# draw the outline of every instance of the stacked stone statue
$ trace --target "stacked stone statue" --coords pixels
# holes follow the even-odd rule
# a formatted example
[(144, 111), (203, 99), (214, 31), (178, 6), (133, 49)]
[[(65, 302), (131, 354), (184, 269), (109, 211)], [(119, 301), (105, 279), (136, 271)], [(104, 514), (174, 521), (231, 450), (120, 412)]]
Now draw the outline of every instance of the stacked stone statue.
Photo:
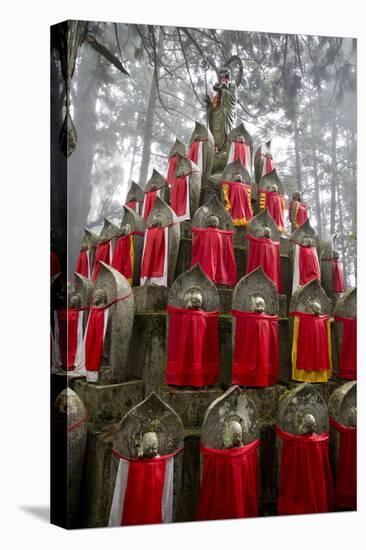
[[(229, 66), (222, 69), (212, 97), (206, 97), (209, 128), (197, 122), (187, 145), (176, 139), (168, 156), (165, 177), (154, 169), (144, 187), (132, 182), (118, 224), (106, 220), (99, 236), (86, 229), (73, 281), (64, 289), (57, 273), (52, 277), (51, 354), (53, 389), (57, 412), (55, 419), (58, 427), (63, 414), (66, 442), (76, 448), (75, 431), (67, 428), (81, 416), (88, 443), (80, 435), (80, 448), (68, 454), (72, 483), (68, 525), (89, 527), (320, 512), (356, 508), (356, 460), (355, 456), (356, 406), (356, 289), (346, 290), (333, 236), (321, 243), (311, 225), (310, 212), (299, 191), (288, 200), (271, 152), (271, 140), (259, 145), (253, 155), (253, 141), (242, 121), (235, 125), (236, 87), (231, 81)], [(68, 397), (75, 412), (59, 410)], [(74, 393), (64, 393), (68, 385)]]

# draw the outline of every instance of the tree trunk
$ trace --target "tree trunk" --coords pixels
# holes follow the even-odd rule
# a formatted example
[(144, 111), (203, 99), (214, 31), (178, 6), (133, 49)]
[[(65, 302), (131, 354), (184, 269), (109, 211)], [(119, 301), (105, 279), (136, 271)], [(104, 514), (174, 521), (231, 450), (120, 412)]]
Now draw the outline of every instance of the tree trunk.
[(313, 113), (311, 113), (311, 117), (312, 153), (312, 172), (314, 183), (315, 207), (315, 213), (317, 226), (317, 230), (319, 239), (322, 239), (322, 221), (321, 210), (320, 187), (318, 174), (317, 157), (317, 153), (315, 143), (315, 137), (314, 124)]
[(345, 237), (345, 233), (343, 219), (342, 198), (341, 200), (339, 182), (338, 180), (336, 185), (337, 195), (337, 199), (339, 219), (340, 240), (342, 260), (343, 269), (346, 285), (348, 288), (348, 274), (346, 256)]
[(335, 217), (336, 215), (336, 199), (337, 177), (337, 155), (336, 150), (337, 128), (335, 122), (333, 118), (332, 128), (331, 143), (331, 154), (332, 166), (331, 175), (332, 173), (331, 182), (331, 200), (330, 223), (330, 232), (331, 234), (335, 233), (336, 229)]
[(302, 193), (302, 175), (301, 170), (300, 147), (300, 138), (299, 134), (298, 121), (296, 112), (294, 112), (294, 117), (293, 121), (294, 127), (294, 131), (295, 153), (296, 176), (297, 185), (297, 189)]

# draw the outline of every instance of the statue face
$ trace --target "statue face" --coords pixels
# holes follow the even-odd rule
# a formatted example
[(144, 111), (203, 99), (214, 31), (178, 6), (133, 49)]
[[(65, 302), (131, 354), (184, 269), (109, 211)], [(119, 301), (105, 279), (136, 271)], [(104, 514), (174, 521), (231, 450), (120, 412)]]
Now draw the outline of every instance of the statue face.
[(92, 304), (95, 307), (101, 307), (107, 304), (107, 295), (104, 289), (100, 288), (101, 289), (96, 290), (93, 297)]
[(294, 192), (292, 196), (292, 200), (296, 201), (301, 202), (301, 199), (302, 197), (300, 192)]
[(69, 300), (69, 308), (72, 309), (77, 309), (81, 308), (81, 298), (80, 294), (75, 294), (71, 296)]
[(244, 136), (240, 135), (238, 137), (237, 135), (236, 141), (240, 143), (245, 143), (245, 140)]
[(218, 216), (214, 215), (210, 215), (207, 220), (206, 225), (208, 227), (218, 228), (219, 226), (219, 220)]
[(299, 431), (301, 435), (309, 435), (315, 432), (316, 423), (315, 418), (311, 413), (306, 413), (301, 416), (301, 418), (299, 427)]
[(240, 174), (235, 174), (234, 177), (234, 181), (242, 182), (242, 175)]
[(186, 308), (191, 309), (199, 309), (202, 307), (203, 303), (203, 297), (201, 292), (197, 289), (193, 289), (188, 292), (185, 296), (185, 302)]
[(304, 237), (302, 240), (302, 245), (306, 247), (311, 247), (315, 246), (315, 244), (312, 238), (310, 237)]
[(265, 309), (265, 301), (263, 297), (259, 295), (257, 295), (251, 297), (251, 301), (250, 310), (251, 312), (260, 313), (264, 313)]
[(261, 230), (259, 234), (259, 237), (264, 238), (271, 238), (271, 230), (268, 226), (264, 226)]
[(314, 299), (310, 299), (312, 300), (309, 300), (309, 308), (312, 314), (319, 315), (321, 314), (321, 304), (318, 300)]
[(277, 194), (278, 190), (278, 186), (276, 184), (272, 184), (271, 186), (271, 190), (272, 192), (276, 192)]
[(339, 259), (339, 255), (338, 251), (334, 250), (333, 253), (333, 259), (339, 260), (337, 259)]
[(351, 427), (356, 427), (357, 425), (357, 408), (356, 406), (352, 406), (349, 411), (348, 418), (348, 422)]
[(155, 214), (153, 217), (151, 224), (152, 227), (162, 227), (163, 223), (162, 216), (161, 214)]
[(227, 67), (224, 67), (219, 70), (219, 83), (224, 86), (227, 87), (229, 86), (231, 78), (230, 73), (230, 72)]
[(141, 456), (144, 458), (154, 458), (158, 456), (158, 438), (156, 432), (148, 432), (143, 435), (142, 442), (142, 449)]
[(227, 448), (241, 447), (243, 444), (243, 434), (241, 425), (238, 421), (232, 420), (227, 425), (225, 428), (224, 439), (224, 447)]
[(131, 232), (131, 228), (130, 224), (125, 224), (127, 225), (122, 226), (120, 230), (120, 234), (123, 236), (127, 235)]

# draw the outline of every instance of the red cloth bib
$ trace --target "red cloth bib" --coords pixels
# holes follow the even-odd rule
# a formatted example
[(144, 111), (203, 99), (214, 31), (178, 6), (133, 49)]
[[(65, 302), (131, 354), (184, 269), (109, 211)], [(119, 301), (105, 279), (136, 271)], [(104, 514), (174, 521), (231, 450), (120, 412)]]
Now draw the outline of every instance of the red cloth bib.
[(282, 441), (281, 459), (278, 502), (278, 511), (279, 515), (330, 512), (334, 510), (334, 493), (333, 480), (328, 455), (329, 433), (306, 435), (294, 435), (283, 431), (276, 426), (276, 434)]
[(96, 249), (94, 260), (93, 272), (92, 276), (92, 280), (95, 281), (99, 275), (100, 267), (99, 261), (102, 261), (108, 265), (110, 264), (110, 248), (111, 244), (109, 240), (106, 242), (98, 245)]
[(168, 169), (167, 180), (168, 185), (172, 186), (175, 176), (175, 171), (178, 164), (179, 159), (178, 155), (175, 155), (169, 159)]
[(159, 278), (163, 276), (164, 272), (165, 248), (168, 243), (165, 243), (164, 227), (150, 227), (145, 234), (145, 244), (141, 268), (141, 278), (145, 277), (150, 278), (154, 277)]
[(276, 192), (272, 192), (266, 191), (259, 189), (260, 197), (260, 209), (268, 208), (270, 214), (281, 231), (283, 230), (285, 225), (284, 215), (285, 207), (284, 200), (284, 196)]
[(226, 204), (226, 208), (230, 213), (234, 225), (245, 225), (253, 218), (253, 214), (250, 197), (251, 197), (251, 186), (240, 182), (226, 181), (222, 183), (224, 196)]
[(198, 158), (199, 148), (201, 141), (193, 141), (191, 145), (190, 146), (188, 153), (188, 157), (191, 161), (197, 165), (198, 163)]
[(197, 520), (212, 520), (254, 517), (258, 516), (258, 457), (259, 439), (243, 447), (222, 450), (200, 447), (203, 461), (202, 479)]
[(172, 182), (170, 201), (170, 206), (177, 216), (182, 216), (186, 214), (187, 206), (187, 191), (188, 193), (187, 179), (189, 175), (178, 178), (174, 178)]
[(79, 274), (83, 275), (84, 277), (89, 278), (89, 262), (87, 250), (81, 250), (79, 254), (77, 262), (75, 271)]
[(273, 158), (267, 155), (265, 155), (265, 174), (267, 174), (273, 171), (275, 167), (274, 161)]
[(59, 329), (59, 343), (62, 366), (66, 370), (70, 371), (74, 370), (77, 347), (77, 341), (78, 323), (80, 311), (76, 309), (70, 309), (66, 310), (60, 310), (57, 312)]
[(316, 315), (307, 313), (291, 312), (290, 315), (299, 318), (299, 327), (297, 341), (296, 368), (307, 371), (327, 371), (331, 368), (329, 353), (328, 325), (329, 315)]
[(209, 278), (218, 284), (229, 285), (235, 285), (237, 281), (237, 275), (233, 242), (233, 231), (229, 230), (222, 230), (214, 228), (192, 228), (192, 253), (191, 268), (198, 262)]
[(128, 477), (123, 510), (121, 521), (121, 525), (130, 525), (153, 524), (162, 523), (162, 499), (164, 487), (166, 461), (167, 457), (163, 456), (152, 459), (144, 459), (129, 461)]
[(297, 201), (291, 201), (289, 205), (289, 218), (291, 222), (291, 213), (294, 202), (296, 203), (296, 210), (292, 222), (295, 228), (299, 227), (309, 218), (308, 213), (308, 209), (306, 203), (301, 202)]
[(332, 265), (333, 271), (333, 291), (337, 293), (340, 293), (345, 292), (346, 288), (342, 269), (338, 259), (334, 259), (332, 260), (333, 266)]
[(129, 201), (126, 206), (130, 208), (135, 211), (136, 211), (136, 205), (139, 204), (135, 201)]
[(85, 365), (87, 371), (99, 371), (100, 369), (102, 359), (104, 342), (104, 334), (105, 326), (104, 328), (105, 316), (105, 308), (99, 308), (91, 307), (88, 320), (85, 339)]
[(343, 323), (343, 329), (342, 342), (340, 354), (339, 376), (343, 379), (353, 380), (357, 380), (357, 320), (355, 319), (336, 316), (335, 320)]
[(320, 283), (321, 278), (320, 271), (320, 267), (317, 252), (315, 247), (306, 247), (299, 244), (299, 283), (301, 287), (313, 279), (317, 279)]
[(278, 329), (278, 316), (233, 310), (232, 313), (236, 319), (235, 342), (232, 378), (232, 384), (251, 386), (265, 387), (277, 383), (279, 374)]
[(357, 427), (348, 427), (336, 422), (334, 418), (329, 417), (330, 424), (339, 434), (339, 447), (337, 468), (336, 477), (336, 507), (355, 510), (357, 507)]
[(244, 143), (236, 141), (232, 141), (230, 145), (234, 146), (233, 157), (232, 162), (234, 162), (238, 160), (240, 160), (244, 167), (245, 165), (246, 167), (246, 163), (250, 164), (249, 157), (250, 159), (249, 147), (250, 146), (245, 143)]
[(114, 251), (111, 265), (123, 275), (127, 279), (132, 283), (133, 275), (133, 234), (129, 234), (119, 238), (117, 241)]
[(151, 211), (154, 207), (158, 191), (157, 190), (153, 190), (145, 193), (144, 204), (143, 209), (143, 213), (142, 218), (146, 221)]
[(272, 280), (276, 287), (278, 292), (282, 294), (282, 282), (280, 258), (280, 243), (266, 238), (258, 238), (248, 234), (246, 237), (249, 241), (249, 254), (246, 273), (250, 273), (258, 267), (261, 266), (268, 277)]
[(182, 386), (188, 385), (198, 387), (217, 384), (219, 377), (220, 358), (219, 347), (218, 312), (209, 312), (166, 306), (169, 314), (169, 329), (167, 359), (166, 380), (167, 384)]

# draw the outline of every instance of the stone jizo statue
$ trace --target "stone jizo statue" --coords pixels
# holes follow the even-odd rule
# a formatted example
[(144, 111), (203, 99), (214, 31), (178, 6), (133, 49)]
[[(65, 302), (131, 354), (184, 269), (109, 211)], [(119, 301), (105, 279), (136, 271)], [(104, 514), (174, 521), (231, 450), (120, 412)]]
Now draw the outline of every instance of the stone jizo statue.
[(158, 437), (156, 432), (146, 432), (142, 438), (141, 450), (139, 452), (139, 458), (147, 458), (149, 459), (159, 457), (158, 450)]
[(99, 307), (103, 307), (108, 304), (107, 303), (107, 296), (106, 291), (103, 288), (97, 289), (93, 296), (92, 303), (93, 306), (98, 308)]
[(223, 449), (228, 449), (242, 447), (243, 445), (243, 433), (241, 423), (235, 420), (230, 420), (224, 428), (223, 433)]

